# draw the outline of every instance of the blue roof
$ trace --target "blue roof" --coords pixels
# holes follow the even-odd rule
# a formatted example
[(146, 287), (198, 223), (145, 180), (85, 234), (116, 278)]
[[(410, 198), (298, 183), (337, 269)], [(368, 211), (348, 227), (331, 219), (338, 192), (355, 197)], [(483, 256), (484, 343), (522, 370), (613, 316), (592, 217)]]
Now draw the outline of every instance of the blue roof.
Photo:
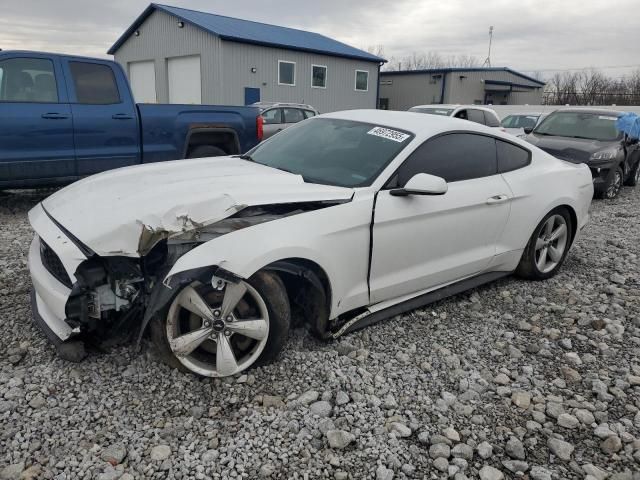
[(225, 40), (271, 47), (281, 48), (368, 61), (378, 63), (387, 61), (382, 58), (319, 34), (311, 32), (208, 13), (159, 4), (152, 3), (145, 10), (113, 45), (106, 53), (114, 54), (120, 47), (140, 26), (155, 10), (163, 11)]
[(544, 86), (545, 82), (539, 80), (516, 71), (507, 67), (472, 67), (468, 68), (462, 67), (453, 67), (449, 68), (437, 68), (412, 70), (390, 71), (384, 71), (380, 73), (381, 76), (398, 75), (423, 74), (431, 74), (457, 72), (492, 72), (505, 71), (542, 86)]

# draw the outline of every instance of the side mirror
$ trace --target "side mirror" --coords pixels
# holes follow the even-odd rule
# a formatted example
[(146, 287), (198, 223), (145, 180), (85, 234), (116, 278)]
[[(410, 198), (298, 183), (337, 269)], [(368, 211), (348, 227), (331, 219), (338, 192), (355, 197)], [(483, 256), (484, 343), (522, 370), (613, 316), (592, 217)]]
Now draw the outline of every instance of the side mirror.
[(423, 195), (443, 195), (449, 190), (446, 182), (443, 178), (424, 173), (418, 173), (408, 180), (404, 187), (390, 190), (390, 194), (394, 196)]
[(533, 133), (532, 132), (534, 128), (532, 127), (525, 127), (524, 129), (524, 133), (527, 134)]

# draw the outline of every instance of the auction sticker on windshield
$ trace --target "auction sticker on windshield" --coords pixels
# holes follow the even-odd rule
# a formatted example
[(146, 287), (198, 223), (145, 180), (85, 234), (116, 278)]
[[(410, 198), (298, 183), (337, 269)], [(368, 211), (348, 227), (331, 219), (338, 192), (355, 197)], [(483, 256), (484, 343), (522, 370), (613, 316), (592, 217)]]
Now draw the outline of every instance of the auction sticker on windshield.
[(404, 142), (410, 135), (402, 132), (382, 127), (375, 127), (366, 133), (368, 134), (391, 140), (400, 143)]
[(617, 117), (609, 116), (599, 116), (600, 121), (601, 120), (605, 120), (616, 121), (617, 119)]

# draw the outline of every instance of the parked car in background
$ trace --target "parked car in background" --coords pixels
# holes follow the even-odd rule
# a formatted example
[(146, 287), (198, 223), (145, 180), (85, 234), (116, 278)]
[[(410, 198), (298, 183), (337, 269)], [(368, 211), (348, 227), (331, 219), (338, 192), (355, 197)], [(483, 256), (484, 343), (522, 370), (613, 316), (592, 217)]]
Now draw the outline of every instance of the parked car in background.
[(438, 104), (436, 105), (422, 105), (411, 107), (409, 110), (410, 112), (423, 113), (435, 115), (447, 116), (467, 120), (504, 131), (506, 130), (501, 127), (499, 118), (493, 109), (488, 108), (475, 105), (454, 105)]
[(318, 115), (318, 111), (310, 105), (294, 103), (270, 102), (258, 102), (251, 105), (259, 107), (260, 109), (264, 125), (263, 127), (264, 131), (263, 138), (267, 138), (292, 125), (301, 121)]
[(553, 112), (534, 128), (525, 129), (527, 141), (560, 159), (575, 163), (585, 163), (589, 166), (593, 179), (596, 197), (612, 199), (617, 196), (624, 183), (633, 185), (637, 182), (638, 168), (638, 155), (628, 155), (628, 146), (623, 140), (623, 134), (616, 129), (616, 120), (624, 112), (602, 109), (584, 109), (564, 109)]
[(548, 115), (541, 113), (524, 113), (522, 114), (512, 114), (507, 116), (501, 120), (501, 125), (507, 133), (509, 133), (518, 137), (526, 137), (525, 128), (533, 128), (543, 120)]
[(139, 338), (148, 327), (160, 355), (169, 365), (204, 376), (225, 377), (274, 360), (285, 344), (290, 326), (304, 326), (321, 338), (335, 338), (365, 326), (513, 273), (527, 279), (542, 280), (557, 274), (582, 227), (587, 223), (593, 187), (588, 167), (563, 162), (515, 137), (471, 122), (394, 111), (354, 110), (327, 114), (296, 124), (241, 156), (165, 163), (120, 169), (89, 177), (53, 194), (31, 210), (28, 217), (36, 233), (29, 254), (29, 267), (35, 291), (31, 300), (34, 317), (64, 357), (79, 360), (84, 354), (81, 341), (89, 334), (98, 342), (129, 331)]
[(122, 66), (113, 61), (73, 56), (23, 51), (0, 51), (0, 188), (28, 188), (69, 183), (82, 177), (118, 167), (185, 158), (207, 157), (245, 152), (262, 140), (262, 120), (256, 107), (135, 104)]

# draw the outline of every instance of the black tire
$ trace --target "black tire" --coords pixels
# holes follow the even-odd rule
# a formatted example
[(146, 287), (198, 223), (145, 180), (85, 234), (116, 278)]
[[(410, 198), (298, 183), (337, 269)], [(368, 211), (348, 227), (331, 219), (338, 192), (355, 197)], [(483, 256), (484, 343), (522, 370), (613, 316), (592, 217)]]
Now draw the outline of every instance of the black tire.
[[(530, 280), (545, 280), (555, 275), (563, 264), (570, 249), (575, 226), (567, 209), (562, 207), (550, 211), (542, 220), (535, 229), (524, 251), (519, 264), (515, 272), (519, 277)], [(542, 272), (538, 267), (536, 260), (536, 244), (544, 226), (551, 217), (556, 215), (560, 215), (564, 218), (567, 228), (567, 239), (565, 248), (560, 260), (554, 268), (547, 272)]]
[[(290, 305), (285, 286), (277, 274), (265, 271), (259, 271), (246, 281), (260, 294), (266, 306), (269, 314), (269, 332), (266, 345), (258, 358), (249, 368), (269, 364), (275, 360), (287, 341), (291, 317)], [(152, 340), (162, 361), (172, 367), (184, 372), (194, 373), (181, 363), (170, 348), (166, 332), (166, 321), (171, 302), (154, 317), (150, 323), (150, 332)]]
[(640, 180), (640, 157), (634, 166), (630, 171), (625, 183), (626, 186), (636, 186)]
[(189, 151), (186, 158), (192, 159), (195, 158), (204, 158), (209, 157), (224, 156), (228, 154), (225, 151), (218, 147), (211, 145), (199, 145), (201, 146), (192, 147)]
[(624, 174), (621, 166), (616, 166), (613, 174), (605, 186), (604, 186), (598, 191), (596, 193), (597, 198), (610, 200), (615, 198), (619, 193), (623, 186)]

